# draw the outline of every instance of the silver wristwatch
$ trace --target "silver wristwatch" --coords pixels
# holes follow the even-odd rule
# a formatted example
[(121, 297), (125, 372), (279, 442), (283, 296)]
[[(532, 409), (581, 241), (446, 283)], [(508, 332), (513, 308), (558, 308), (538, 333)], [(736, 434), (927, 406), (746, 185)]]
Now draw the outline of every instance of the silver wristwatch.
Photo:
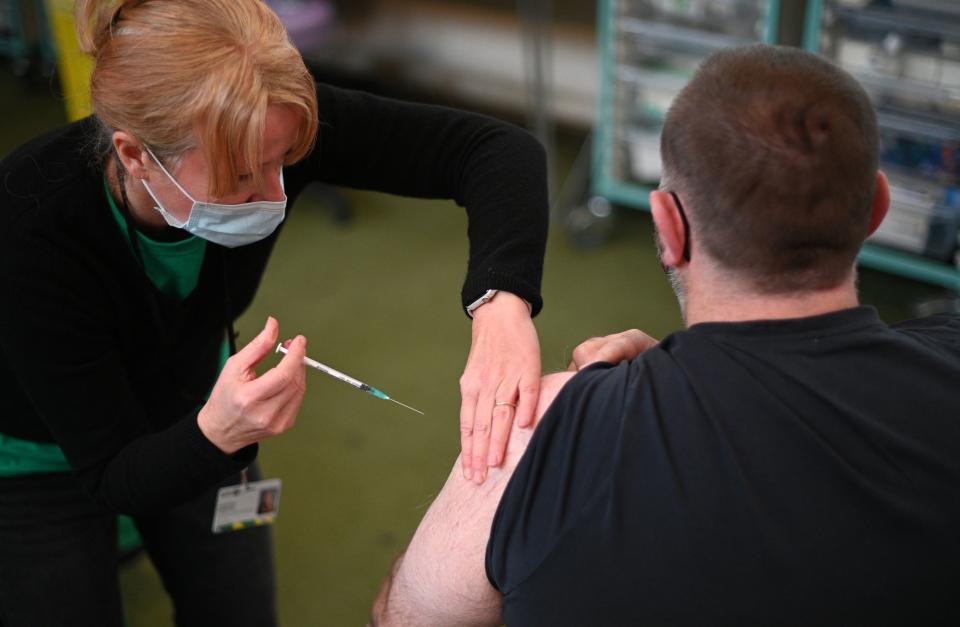
[(466, 307), (466, 312), (469, 317), (473, 318), (473, 314), (476, 309), (493, 299), (499, 290), (495, 289), (488, 289), (485, 293)]

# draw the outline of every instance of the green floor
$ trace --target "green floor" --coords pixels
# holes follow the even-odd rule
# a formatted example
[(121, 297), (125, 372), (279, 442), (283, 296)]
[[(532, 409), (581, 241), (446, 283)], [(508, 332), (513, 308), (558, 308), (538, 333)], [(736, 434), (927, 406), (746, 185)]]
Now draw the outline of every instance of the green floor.
[[(395, 554), (403, 548), (457, 454), (458, 379), (467, 354), (471, 327), (459, 308), (459, 290), (466, 263), (465, 213), (451, 203), (393, 198), (371, 193), (349, 192), (355, 219), (346, 227), (336, 226), (326, 210), (300, 203), (280, 239), (256, 301), (237, 324), (243, 342), (259, 331), (267, 314), (278, 318), (282, 336), (306, 335), (312, 356), (379, 387), (427, 413), (422, 417), (317, 375), (309, 377), (306, 400), (294, 431), (263, 444), (260, 460), (265, 474), (283, 479), (282, 511), (275, 526), (277, 576), (282, 623), (289, 626), (363, 624), (374, 593)], [(668, 285), (655, 261), (649, 217), (626, 209), (615, 214), (615, 231), (609, 244), (594, 251), (578, 250), (556, 226), (549, 244), (543, 288), (546, 309), (537, 320), (545, 370), (564, 368), (573, 346), (586, 337), (638, 327), (657, 337), (679, 327), (679, 314)], [(63, 122), (55, 88), (41, 82), (29, 86), (0, 69), (0, 158), (33, 134)], [(130, 627), (171, 626), (171, 608), (148, 561), (142, 557), (123, 569), (122, 584)], [(909, 316), (915, 303), (938, 296), (942, 290), (865, 270), (860, 281), (864, 302), (877, 305), (888, 322)]]

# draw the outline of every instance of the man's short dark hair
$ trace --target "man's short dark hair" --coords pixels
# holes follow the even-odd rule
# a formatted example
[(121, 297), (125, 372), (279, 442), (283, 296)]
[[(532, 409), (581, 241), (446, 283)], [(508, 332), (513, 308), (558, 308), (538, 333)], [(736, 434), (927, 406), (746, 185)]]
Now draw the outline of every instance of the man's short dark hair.
[(688, 212), (698, 244), (718, 263), (751, 282), (759, 290), (770, 294), (832, 288), (846, 279), (868, 230), (878, 164), (878, 139), (875, 114), (866, 93), (850, 75), (825, 60), (802, 50), (765, 45), (755, 45), (719, 51), (705, 60), (691, 81), (677, 96), (666, 117), (661, 140), (665, 187), (677, 192)]

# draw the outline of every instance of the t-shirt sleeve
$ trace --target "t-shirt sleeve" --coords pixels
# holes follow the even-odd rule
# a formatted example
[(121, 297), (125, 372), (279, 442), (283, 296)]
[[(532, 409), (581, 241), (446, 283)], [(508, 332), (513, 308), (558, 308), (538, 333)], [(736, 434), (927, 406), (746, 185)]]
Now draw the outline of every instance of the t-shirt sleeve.
[(527, 577), (549, 554), (569, 526), (587, 512), (593, 500), (602, 494), (613, 475), (625, 406), (629, 401), (631, 363), (626, 362), (615, 366), (603, 363), (590, 366), (568, 382), (541, 420), (502, 497), (493, 521), (486, 556), (486, 573), (491, 584), (503, 594), (507, 594)]
[(898, 323), (890, 326), (897, 332), (915, 339), (933, 350), (946, 352), (953, 358), (960, 358), (960, 314), (950, 313), (943, 313)]
[(467, 210), (470, 247), (467, 274), (461, 295), (464, 306), (489, 289), (502, 289), (515, 293), (531, 303), (534, 316), (542, 307), (540, 288), (548, 222), (545, 150), (532, 135), (513, 125), (486, 116), (445, 107), (400, 101), (319, 84), (317, 90), (320, 123), (316, 148), (307, 159), (289, 170), (295, 187), (302, 187), (308, 180), (411, 197), (452, 199)]

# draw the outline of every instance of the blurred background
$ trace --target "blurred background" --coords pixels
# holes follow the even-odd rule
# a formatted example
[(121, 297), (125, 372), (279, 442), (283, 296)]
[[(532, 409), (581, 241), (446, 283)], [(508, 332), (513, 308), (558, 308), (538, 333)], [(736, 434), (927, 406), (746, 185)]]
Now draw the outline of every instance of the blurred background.
[[(399, 98), (444, 104), (487, 113), (526, 127), (544, 143), (550, 155), (552, 219), (543, 286), (545, 309), (537, 319), (544, 371), (564, 369), (573, 347), (585, 338), (636, 327), (660, 338), (681, 326), (677, 305), (656, 261), (646, 195), (659, 176), (658, 133), (665, 109), (702, 57), (721, 47), (755, 41), (801, 46), (835, 60), (855, 74), (875, 101), (881, 127), (881, 155), (894, 189), (890, 216), (861, 255), (860, 296), (890, 322), (938, 310), (957, 310), (960, 287), (960, 5), (954, 0), (554, 0), (271, 0), (318, 80)], [(309, 375), (307, 398), (294, 431), (263, 444), (260, 459), (265, 476), (283, 478), (282, 508), (274, 529), (281, 620), (286, 625), (363, 625), (378, 585), (443, 482), (458, 451), (459, 379), (470, 343), (470, 323), (460, 308), (459, 289), (466, 270), (466, 216), (456, 205), (317, 186), (304, 196), (279, 242), (257, 298), (237, 325), (243, 343), (260, 329), (267, 314), (279, 318), (282, 336), (307, 335), (310, 354), (427, 412), (423, 418), (325, 378)], [(89, 112), (85, 86), (90, 63), (75, 51), (69, 0), (0, 0), (0, 159), (29, 138)], [(147, 557), (135, 552), (121, 566), (125, 607), (130, 627), (171, 626), (171, 608)]]

